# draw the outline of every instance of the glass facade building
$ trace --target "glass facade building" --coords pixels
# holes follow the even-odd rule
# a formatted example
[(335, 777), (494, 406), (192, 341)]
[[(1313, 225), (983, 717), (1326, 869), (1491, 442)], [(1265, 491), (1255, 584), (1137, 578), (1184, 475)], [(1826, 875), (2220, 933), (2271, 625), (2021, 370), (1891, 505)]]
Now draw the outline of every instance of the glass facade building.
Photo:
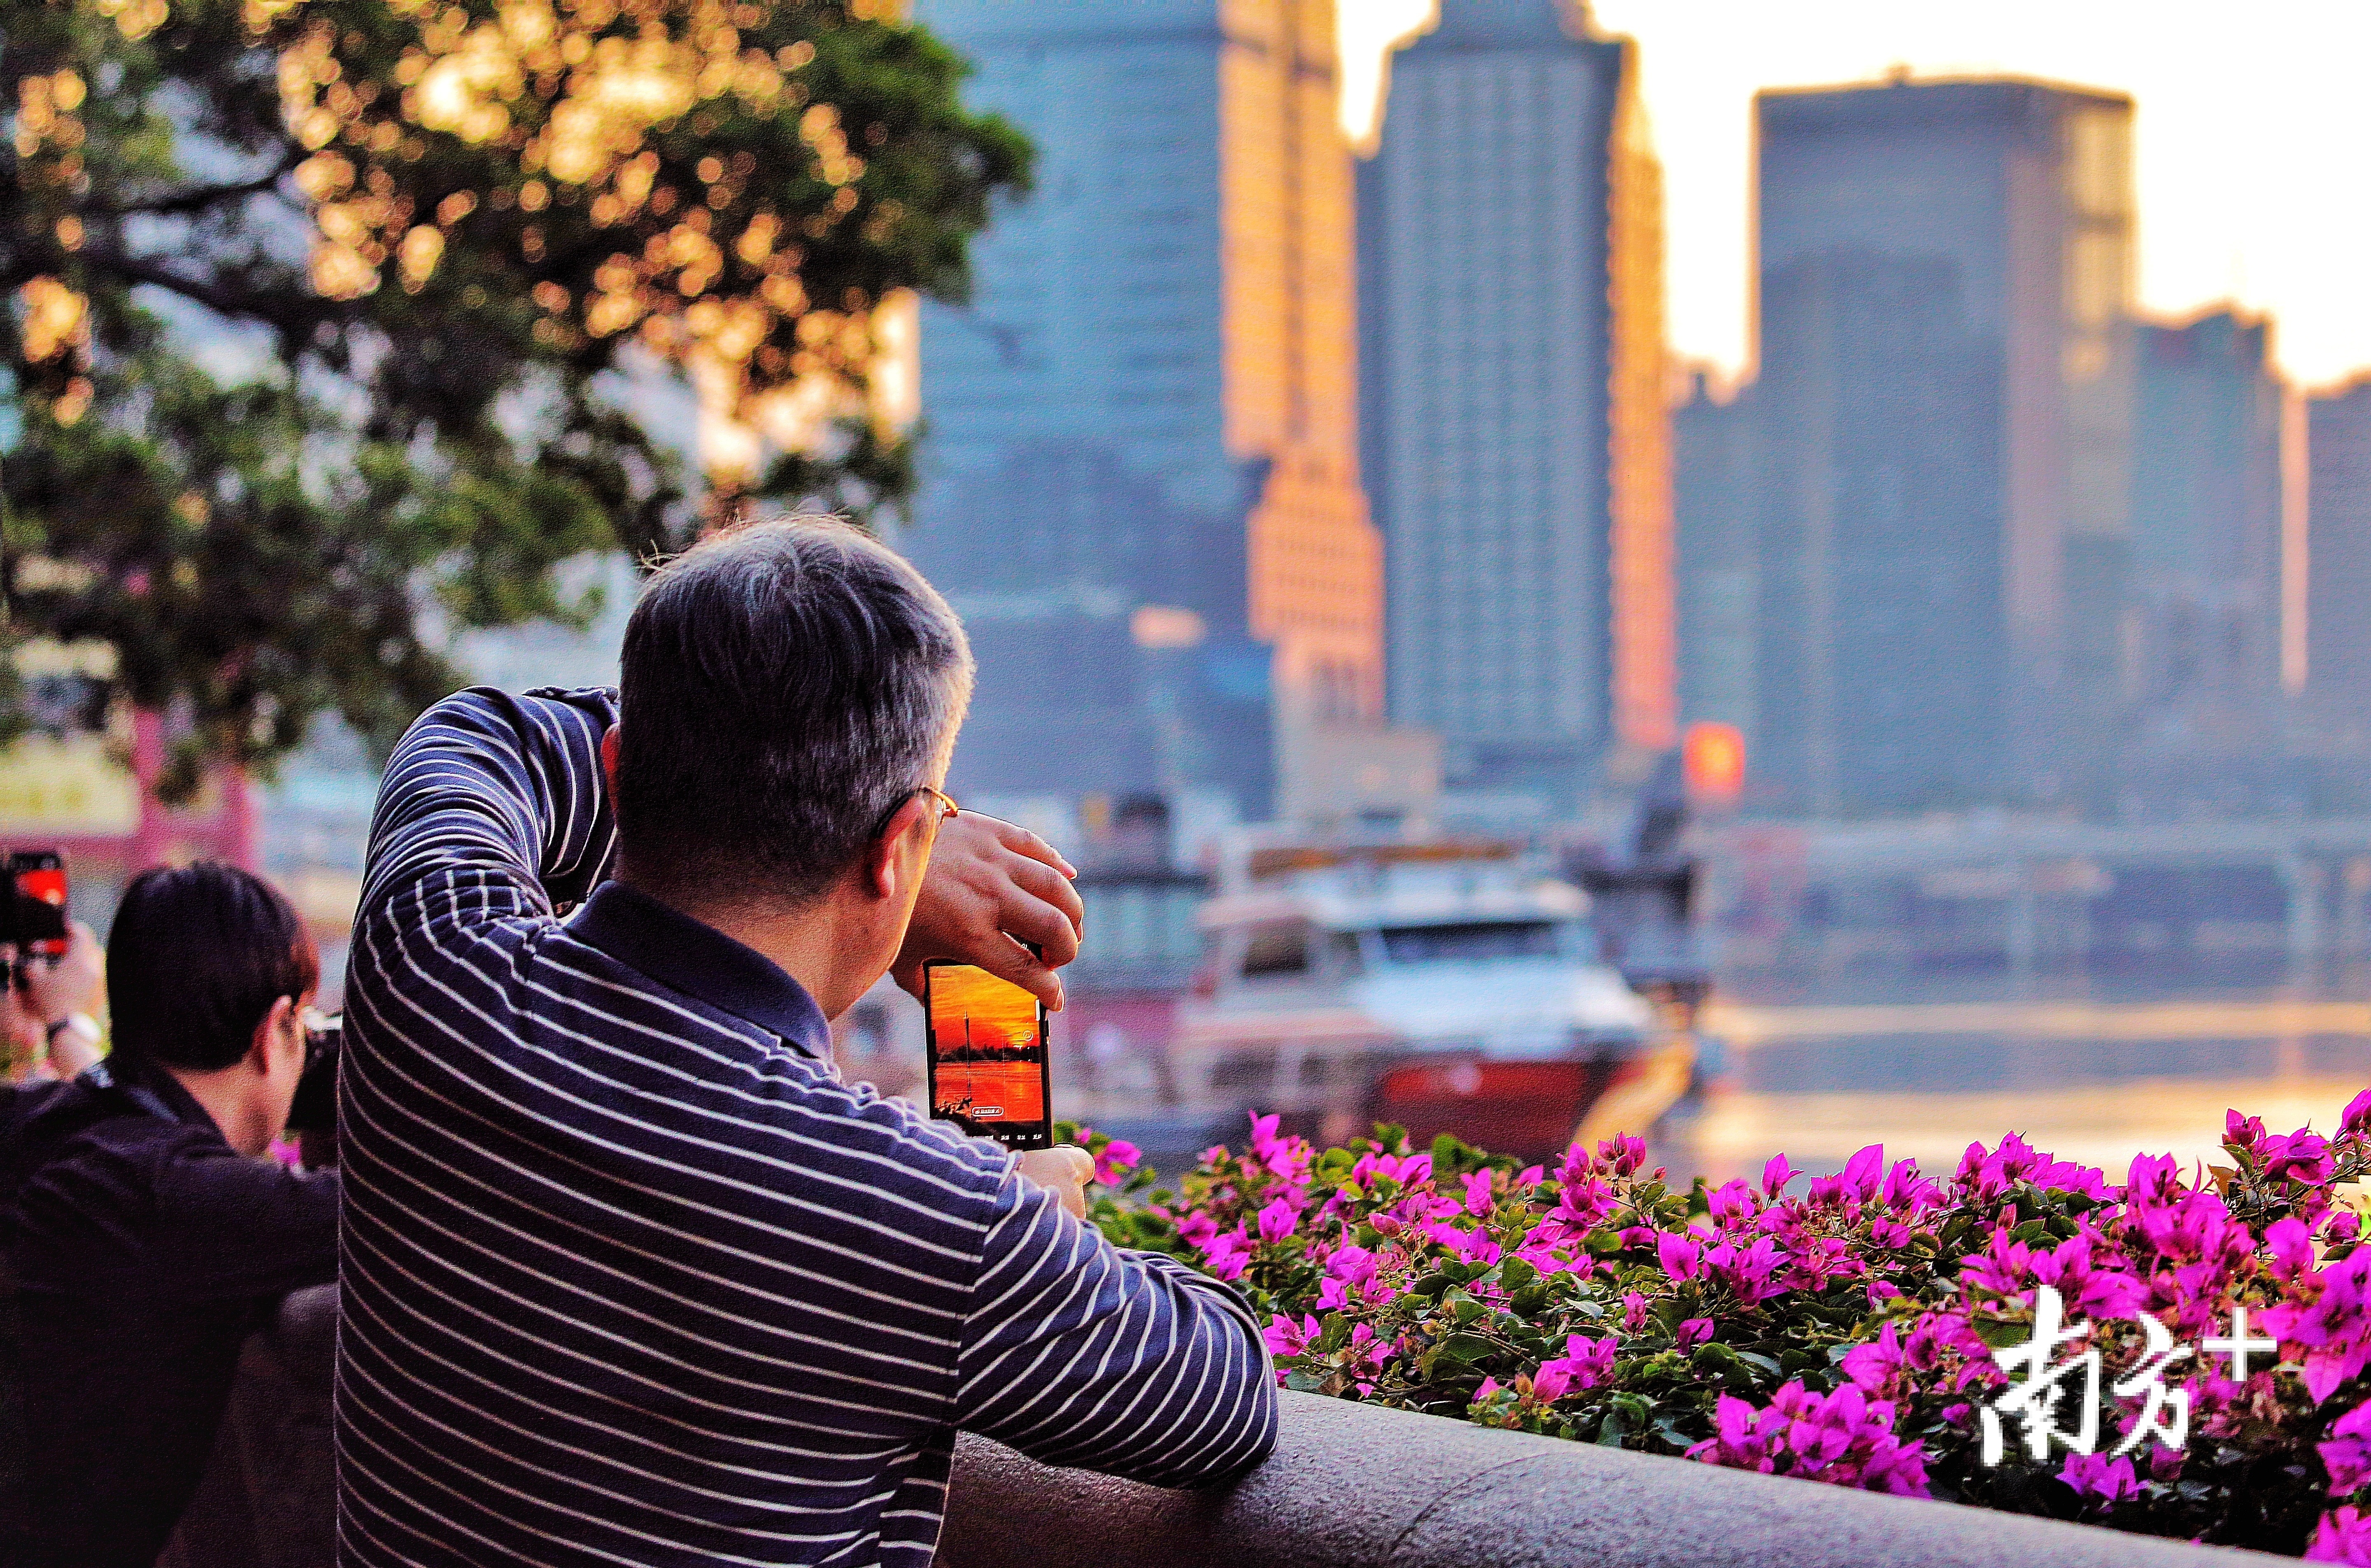
[(1759, 550), (1757, 771), (1794, 807), (1825, 815), (2069, 797), (2106, 763), (2122, 695), (2122, 626), (2130, 547), (2133, 239), (2129, 98), (2018, 79), (1909, 81), (1881, 84), (1763, 93), (1757, 98), (1760, 376), (1753, 396)]
[(1660, 177), (1637, 99), (1634, 46), (1590, 33), (1584, 10), (1552, 0), (1443, 0), (1437, 26), (1394, 57), (1378, 150), (1359, 171), (1362, 434), (1367, 481), (1386, 545), (1390, 709), (1394, 721), (1439, 731), (1453, 782), (1567, 801), (1611, 745), (1667, 748), (1674, 733), (1669, 436), (1663, 342)]
[(1355, 242), (1350, 152), (1339, 128), (1332, 0), (923, 0), (916, 16), (976, 64), (966, 98), (1021, 126), (1039, 149), (1036, 191), (995, 221), (974, 250), (975, 298), (964, 308), (925, 307), (921, 327), (921, 400), (928, 443), (915, 527), (901, 542), (963, 613), (981, 665), (977, 693), (954, 761), (956, 790), (1055, 795), (1223, 792), (1248, 816), (1295, 804), (1297, 738), (1317, 726), (1375, 722), (1382, 711), (1382, 553), (1359, 483), (1357, 439)]

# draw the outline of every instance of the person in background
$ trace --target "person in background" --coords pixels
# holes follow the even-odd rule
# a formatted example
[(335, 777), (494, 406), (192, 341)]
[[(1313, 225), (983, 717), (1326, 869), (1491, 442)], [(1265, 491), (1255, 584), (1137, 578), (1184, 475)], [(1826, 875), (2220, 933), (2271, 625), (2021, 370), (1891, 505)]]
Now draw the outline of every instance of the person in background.
[(113, 1053), (70, 1082), (46, 1086), (0, 1149), (0, 1259), (14, 1280), (25, 1461), (19, 1505), (29, 1540), (22, 1557), (41, 1568), (151, 1568), (198, 1483), (225, 1408), (242, 1342), (287, 1292), (335, 1278), (339, 1185), (335, 1173), (302, 1175), (263, 1156), (283, 1132), (307, 1056), (305, 1012), (317, 988), (319, 963), (312, 943), (289, 902), (261, 879), (226, 865), (146, 871), (127, 887), (110, 931), (106, 971)]
[(98, 1060), (102, 1032), (94, 1018), (104, 981), (103, 956), (98, 940), (87, 923), (72, 922), (68, 950), (58, 957), (29, 956), (20, 960), (11, 944), (0, 943), (0, 964), (10, 971), (12, 981), (0, 989), (0, 1038), (11, 1081), (29, 1082), (71, 1078)]

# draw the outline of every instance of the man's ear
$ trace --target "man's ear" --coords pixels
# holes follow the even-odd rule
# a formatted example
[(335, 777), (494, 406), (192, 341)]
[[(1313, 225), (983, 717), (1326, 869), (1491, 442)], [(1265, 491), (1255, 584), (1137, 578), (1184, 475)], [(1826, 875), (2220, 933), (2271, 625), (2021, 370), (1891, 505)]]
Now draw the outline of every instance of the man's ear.
[(283, 996), (276, 999), (251, 1036), (249, 1050), (245, 1058), (247, 1064), (260, 1074), (269, 1074), (272, 1055), (278, 1048), (277, 1042), (287, 1030), (290, 1019), (296, 1010), (297, 1003), (295, 997)]
[[(935, 809), (935, 797), (917, 792), (890, 819), (880, 835), (866, 849), (862, 867), (865, 890), (870, 896), (888, 900), (899, 897), (905, 889), (906, 863), (914, 850), (924, 847), (917, 842), (929, 831), (929, 822)], [(911, 875), (919, 877), (921, 870), (918, 863)]]
[(599, 744), (599, 755), (605, 784), (611, 797), (615, 798), (617, 784), (619, 729), (613, 724), (605, 732)]

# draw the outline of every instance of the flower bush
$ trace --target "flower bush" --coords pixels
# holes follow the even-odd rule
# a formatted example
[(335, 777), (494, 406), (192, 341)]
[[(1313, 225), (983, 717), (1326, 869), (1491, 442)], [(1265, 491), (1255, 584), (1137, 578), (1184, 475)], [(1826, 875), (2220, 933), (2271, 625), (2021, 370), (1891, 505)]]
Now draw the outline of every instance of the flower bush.
[[(2169, 1157), (2135, 1157), (2122, 1185), (2009, 1138), (1972, 1147), (1947, 1177), (1864, 1148), (1840, 1174), (1807, 1180), (1780, 1156), (1753, 1182), (1675, 1186), (1626, 1136), (1528, 1168), (1444, 1136), (1417, 1152), (1396, 1128), (1324, 1152), (1255, 1116), (1243, 1151), (1213, 1146), (1171, 1191), (1121, 1142), (1085, 1132), (1099, 1168), (1093, 1218), (1116, 1244), (1170, 1252), (1244, 1290), (1261, 1317), (1283, 1386), (1472, 1422), (1836, 1484), (2371, 1565), (2371, 1249), (2357, 1249), (2362, 1219), (2341, 1192), (2371, 1172), (2371, 1090), (2348, 1108), (2337, 1133), (2271, 1134), (2260, 1120), (2229, 1114), (2224, 1144), (2230, 1164), (2182, 1173)], [(2012, 1419), (1997, 1463), (1984, 1462), (1984, 1408), (2011, 1386), (1995, 1351), (2032, 1342), (2046, 1287), (2085, 1339), (2054, 1353), (2102, 1352), (2096, 1452), (2056, 1441), (2036, 1460)], [(2123, 1443), (2140, 1423), (2163, 1430), (2166, 1411), (2138, 1386), (2144, 1365), (2162, 1368), (2160, 1401), (2187, 1394), (2187, 1441)], [(2250, 1360), (2207, 1345), (2226, 1339), (2261, 1341)]]

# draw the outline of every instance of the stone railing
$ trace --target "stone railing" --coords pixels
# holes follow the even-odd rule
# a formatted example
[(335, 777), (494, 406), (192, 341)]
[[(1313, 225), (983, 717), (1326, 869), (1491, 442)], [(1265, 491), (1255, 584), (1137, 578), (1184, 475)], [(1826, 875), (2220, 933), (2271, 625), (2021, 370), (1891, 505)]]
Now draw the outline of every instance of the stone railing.
[(2263, 1557), (1933, 1502), (1888, 1497), (1520, 1434), (1288, 1392), (1275, 1456), (1232, 1487), (1203, 1493), (1171, 1492), (1036, 1464), (992, 1443), (965, 1436), (958, 1451), (940, 1568), (2210, 1568)]
[[(943, 1568), (2203, 1568), (2263, 1557), (1931, 1502), (1898, 1499), (1473, 1426), (1455, 1421), (1286, 1393), (1277, 1453), (1232, 1486), (1198, 1492), (1163, 1490), (1037, 1464), (995, 1444), (966, 1435), (959, 1445), (940, 1563)], [(293, 1295), (272, 1327), (249, 1342), (206, 1481), (158, 1568), (330, 1568), (332, 1509), (328, 1419), (336, 1290), (326, 1287)]]

